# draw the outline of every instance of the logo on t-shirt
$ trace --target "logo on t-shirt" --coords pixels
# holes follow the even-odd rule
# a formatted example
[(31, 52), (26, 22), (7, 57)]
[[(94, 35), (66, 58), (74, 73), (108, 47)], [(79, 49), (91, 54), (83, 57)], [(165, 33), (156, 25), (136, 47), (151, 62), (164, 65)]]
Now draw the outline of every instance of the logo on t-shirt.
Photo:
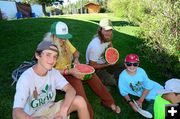
[(135, 84), (130, 83), (130, 88), (135, 92), (143, 91), (144, 89), (143, 83), (139, 81)]
[(166, 113), (165, 119), (180, 119), (177, 117), (180, 117), (180, 105), (178, 104), (168, 104), (167, 106), (166, 104), (165, 111), (165, 115)]
[(48, 102), (49, 102), (53, 99), (54, 95), (54, 93), (53, 93), (51, 85), (49, 85), (47, 84), (44, 88), (44, 89), (39, 90), (39, 94), (36, 87), (35, 88), (34, 92), (33, 90), (33, 95), (31, 101), (30, 100), (30, 105), (32, 108), (36, 108), (40, 107)]

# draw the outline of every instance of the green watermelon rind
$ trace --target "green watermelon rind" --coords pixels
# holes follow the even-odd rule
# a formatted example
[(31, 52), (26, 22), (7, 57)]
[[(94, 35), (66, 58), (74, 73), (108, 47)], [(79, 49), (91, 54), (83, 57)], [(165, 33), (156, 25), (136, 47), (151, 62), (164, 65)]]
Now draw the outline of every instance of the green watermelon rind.
[(87, 80), (91, 79), (92, 75), (93, 77), (94, 72), (90, 74), (85, 74), (82, 80), (86, 81)]
[[(119, 55), (118, 50), (112, 47), (108, 47), (110, 48), (107, 48), (104, 54), (105, 59), (108, 64), (115, 64), (119, 59)], [(106, 57), (106, 53), (109, 49), (113, 49), (113, 50), (117, 51), (118, 55), (118, 57), (116, 61), (111, 63), (111, 62), (108, 61)]]
[[(94, 67), (93, 70), (91, 73), (85, 73), (79, 72), (84, 76), (81, 80), (87, 81), (86, 80), (92, 79), (91, 78), (93, 75), (95, 71)], [(89, 65), (88, 64), (88, 66), (89, 66)]]

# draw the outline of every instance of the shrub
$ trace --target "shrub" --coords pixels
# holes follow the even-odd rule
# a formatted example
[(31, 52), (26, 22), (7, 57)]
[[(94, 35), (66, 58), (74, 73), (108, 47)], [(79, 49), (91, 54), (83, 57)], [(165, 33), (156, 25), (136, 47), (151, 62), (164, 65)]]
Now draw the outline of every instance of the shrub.
[(99, 13), (105, 13), (106, 12), (106, 8), (102, 7), (101, 6)]
[(116, 15), (121, 16), (127, 17), (129, 21), (133, 21), (140, 25), (140, 30), (141, 28), (139, 35), (141, 39), (142, 37), (144, 45), (138, 46), (136, 47), (143, 53), (144, 57), (157, 63), (163, 71), (169, 73), (168, 76), (174, 76), (174, 75), (178, 77), (178, 73), (180, 69), (179, 60), (180, 62), (180, 43), (179, 34), (180, 28), (179, 24), (180, 18), (179, 19), (180, 13), (180, 1), (178, 0), (114, 0), (108, 2), (108, 6), (110, 10), (114, 12)]

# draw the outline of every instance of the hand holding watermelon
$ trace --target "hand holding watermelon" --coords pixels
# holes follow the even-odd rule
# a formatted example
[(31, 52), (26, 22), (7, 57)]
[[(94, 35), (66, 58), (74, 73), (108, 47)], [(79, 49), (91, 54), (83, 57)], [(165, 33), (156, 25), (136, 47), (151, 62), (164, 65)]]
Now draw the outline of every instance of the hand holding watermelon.
[(77, 58), (75, 58), (73, 64), (73, 65), (80, 64), (79, 59)]
[(69, 70), (69, 73), (73, 76), (79, 79), (83, 79), (84, 76), (79, 72), (80, 71), (75, 68), (73, 68)]
[(75, 67), (70, 70), (71, 75), (72, 75), (77, 78), (83, 80), (87, 80), (91, 79), (92, 76), (95, 71), (96, 70), (92, 67), (88, 65), (84, 64), (77, 64), (73, 66)]

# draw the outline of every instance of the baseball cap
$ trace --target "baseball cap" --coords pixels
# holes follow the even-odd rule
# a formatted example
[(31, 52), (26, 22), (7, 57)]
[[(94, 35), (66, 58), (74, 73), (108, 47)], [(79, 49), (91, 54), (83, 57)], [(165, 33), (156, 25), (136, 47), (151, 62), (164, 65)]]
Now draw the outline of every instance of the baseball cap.
[[(50, 41), (41, 41), (38, 45), (36, 51), (43, 51), (48, 49), (54, 51), (58, 53), (58, 50), (57, 46)], [(51, 46), (53, 46), (57, 48), (57, 49), (51, 48)]]
[(102, 19), (101, 19), (99, 23), (99, 26), (105, 29), (105, 30), (109, 30), (113, 29), (112, 23), (110, 19), (106, 18)]
[(158, 93), (161, 94), (174, 93), (180, 93), (180, 79), (171, 78), (173, 79), (169, 79), (169, 80), (165, 82), (165, 85), (163, 90), (159, 90)]
[(59, 38), (63, 39), (67, 39), (72, 38), (72, 35), (68, 32), (68, 28), (66, 24), (64, 22), (58, 21), (59, 22), (54, 22), (51, 26), (50, 32)]
[(136, 54), (128, 54), (125, 59), (125, 62), (139, 62), (139, 56)]

